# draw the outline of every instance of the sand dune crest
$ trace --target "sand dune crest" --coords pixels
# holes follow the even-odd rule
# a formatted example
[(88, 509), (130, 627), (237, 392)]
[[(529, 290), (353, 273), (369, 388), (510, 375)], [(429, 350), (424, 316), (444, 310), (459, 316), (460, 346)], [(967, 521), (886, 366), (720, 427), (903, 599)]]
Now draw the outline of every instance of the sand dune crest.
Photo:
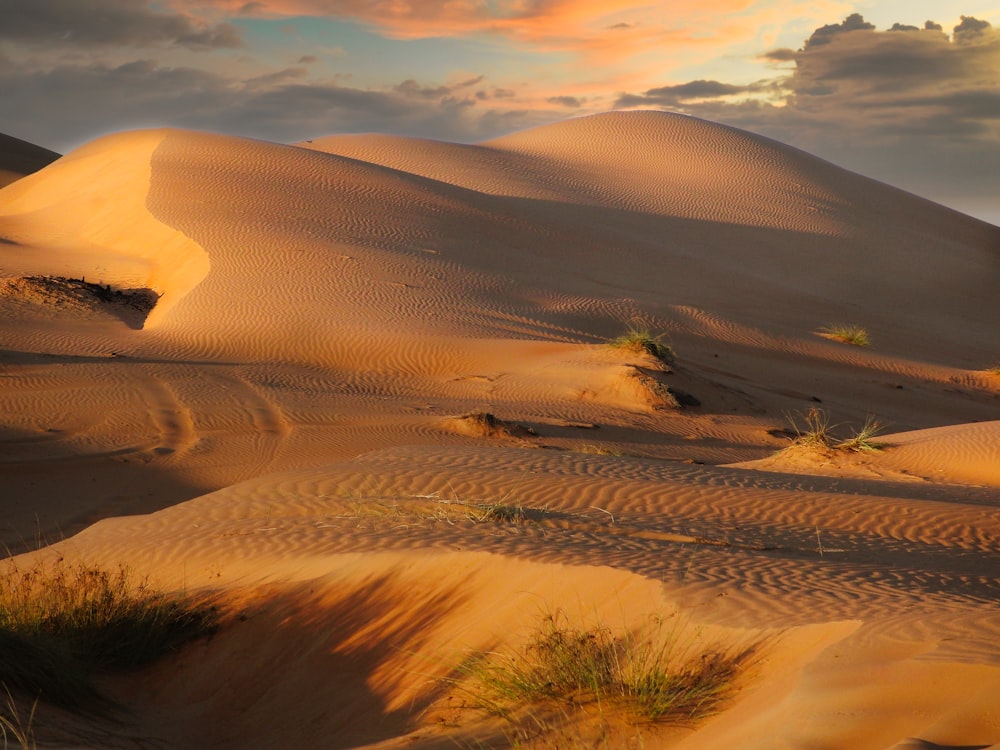
[(151, 328), (209, 273), (209, 260), (202, 248), (183, 234), (156, 220), (146, 208), (152, 155), (168, 131), (145, 131), (107, 136), (77, 150), (0, 192), (0, 233), (22, 246), (12, 269), (26, 275), (71, 277), (122, 288), (149, 288), (161, 297), (144, 324)]

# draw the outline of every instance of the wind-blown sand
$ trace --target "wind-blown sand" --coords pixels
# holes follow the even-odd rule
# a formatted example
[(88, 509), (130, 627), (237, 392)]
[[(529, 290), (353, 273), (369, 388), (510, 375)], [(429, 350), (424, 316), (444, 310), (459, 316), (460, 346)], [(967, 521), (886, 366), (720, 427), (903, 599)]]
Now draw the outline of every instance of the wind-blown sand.
[[(1000, 748), (995, 698), (1000, 686), (1000, 376), (993, 374), (1000, 309), (1000, 230), (764, 138), (680, 115), (632, 111), (577, 119), (472, 146), (385, 136), (333, 136), (294, 146), (167, 129), (107, 135), (0, 190), (0, 542), (25, 553), (128, 565), (166, 587), (218, 592), (236, 611), (219, 634), (145, 671), (112, 679), (108, 688), (131, 709), (124, 722), (77, 718), (41, 706), (38, 735), (62, 747), (286, 748), (502, 746), (502, 725), (449, 714), (440, 677), (468, 650), (516, 647), (547, 612), (625, 629), (665, 617), (692, 643), (758, 645), (722, 712), (689, 727), (630, 727), (648, 748)], [(873, 414), (887, 426), (881, 452), (787, 451), (789, 420), (813, 407), (823, 407), (845, 437)], [(635, 322), (664, 335), (676, 354), (672, 364), (605, 344)], [(861, 349), (819, 336), (821, 327), (840, 322), (863, 324), (874, 343)], [(522, 522), (484, 521), (474, 514), (490, 502), (525, 509)]]

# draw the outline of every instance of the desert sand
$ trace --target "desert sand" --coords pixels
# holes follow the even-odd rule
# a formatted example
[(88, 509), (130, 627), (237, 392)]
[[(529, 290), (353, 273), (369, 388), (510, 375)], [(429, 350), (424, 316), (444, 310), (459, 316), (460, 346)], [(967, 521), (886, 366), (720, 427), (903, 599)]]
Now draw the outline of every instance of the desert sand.
[[(42, 704), (35, 719), (39, 746), (66, 748), (437, 748), (506, 746), (502, 721), (458, 710), (444, 678), (468, 650), (501, 650), (522, 644), (546, 613), (624, 631), (667, 621), (686, 643), (753, 649), (719, 712), (697, 722), (603, 728), (605, 745), (572, 722), (536, 739), (536, 747), (871, 750), (1000, 748), (1000, 373), (1000, 294), (1000, 229), (750, 133), (667, 112), (618, 112), (561, 122), (473, 146), (378, 135), (331, 136), (292, 146), (168, 128), (108, 135), (49, 163), (28, 143), (0, 141), (6, 185), (0, 192), (0, 539), (22, 564), (61, 557), (136, 570), (167, 590), (211, 592), (229, 613), (220, 631), (146, 670), (108, 679), (108, 688), (128, 711), (115, 719), (76, 716)], [(843, 439), (873, 415), (884, 427), (877, 450), (787, 448), (809, 409), (822, 409)], [(631, 326), (650, 330), (673, 350), (672, 361), (606, 344)], [(873, 343), (859, 348), (821, 334), (839, 322), (862, 325)], [(519, 509), (516, 520), (487, 520), (476, 514), (489, 505)]]

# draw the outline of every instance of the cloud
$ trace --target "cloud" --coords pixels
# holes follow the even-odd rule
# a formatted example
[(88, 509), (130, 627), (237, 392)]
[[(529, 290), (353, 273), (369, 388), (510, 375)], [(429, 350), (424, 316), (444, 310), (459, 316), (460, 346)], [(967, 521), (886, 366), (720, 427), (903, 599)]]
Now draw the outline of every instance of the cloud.
[(578, 108), (582, 106), (583, 102), (579, 98), (571, 96), (554, 96), (545, 98), (547, 102), (553, 104), (564, 107), (573, 108)]
[(618, 100), (619, 107), (653, 106), (675, 109), (771, 136), (851, 168), (946, 202), (996, 190), (996, 175), (1000, 173), (1000, 33), (986, 21), (964, 16), (950, 37), (933, 21), (918, 27), (899, 23), (885, 31), (877, 30), (856, 13), (841, 22), (816, 28), (799, 50), (779, 49), (762, 53), (764, 60), (795, 65), (771, 80), (744, 86), (702, 80), (651, 88), (640, 94), (623, 93)]
[(136, 47), (153, 44), (177, 44), (192, 50), (239, 47), (243, 44), (238, 28), (228, 23), (205, 24), (182, 12), (163, 12), (155, 10), (146, 3), (129, 0), (3, 0), (3, 20), (0, 24), (0, 40), (31, 45), (70, 45), (79, 47), (120, 45)]
[(772, 62), (780, 63), (787, 62), (792, 62), (796, 60), (798, 54), (795, 50), (787, 48), (779, 48), (767, 51), (761, 54), (759, 58)]
[[(755, 38), (760, 28), (756, 18), (745, 12), (754, 4), (749, 0), (673, 0), (669, 3), (636, 0), (419, 0), (261, 0), (249, 6), (244, 0), (168, 0), (174, 7), (209, 17), (243, 12), (267, 20), (307, 17), (355, 21), (383, 36), (396, 39), (422, 39), (448, 37), (500, 36), (539, 51), (561, 51), (579, 54), (591, 60), (624, 60), (656, 49), (661, 54), (683, 55), (685, 50), (709, 49), (713, 43), (738, 37), (746, 41)], [(791, 0), (781, 11), (816, 14), (816, 3)], [(718, 19), (737, 15), (737, 19), (720, 24)]]
[(745, 93), (755, 90), (753, 85), (743, 86), (728, 84), (710, 80), (698, 80), (687, 83), (650, 89), (640, 95), (623, 94), (617, 99), (616, 106), (621, 107), (651, 106), (668, 107), (674, 107), (693, 100), (714, 99)]
[(856, 31), (875, 31), (875, 26), (865, 21), (860, 14), (855, 13), (848, 16), (842, 23), (826, 25), (816, 30), (805, 43), (805, 49), (830, 43), (835, 36)]
[(828, 97), (838, 107), (874, 105), (887, 110), (893, 109), (900, 98), (923, 94), (932, 98), (940, 92), (961, 90), (983, 76), (1000, 84), (1000, 36), (985, 22), (964, 18), (962, 24), (956, 27), (953, 40), (943, 33), (934, 29), (900, 32), (848, 31), (829, 36), (821, 46), (809, 41), (796, 57), (796, 70), (786, 84), (791, 95), (805, 100), (815, 96)]
[(986, 21), (962, 15), (960, 24), (954, 28), (954, 33), (956, 42), (961, 43), (973, 43), (992, 29), (991, 24)]
[[(4, 106), (0, 121), (0, 131), (65, 152), (106, 132), (165, 125), (227, 133), (281, 142), (293, 142), (333, 133), (384, 132), (470, 142), (557, 119), (553, 111), (541, 112), (515, 108), (497, 109), (487, 100), (505, 97), (504, 89), (495, 89), (483, 101), (475, 95), (483, 77), (465, 78), (451, 85), (427, 86), (412, 79), (374, 90), (342, 85), (334, 80), (310, 80), (306, 68), (293, 67), (246, 79), (230, 77), (189, 67), (170, 67), (147, 58), (119, 65), (61, 65), (43, 70), (22, 71), (0, 66), (0, 90), (4, 90)], [(74, 113), (68, 125), (66, 112)]]

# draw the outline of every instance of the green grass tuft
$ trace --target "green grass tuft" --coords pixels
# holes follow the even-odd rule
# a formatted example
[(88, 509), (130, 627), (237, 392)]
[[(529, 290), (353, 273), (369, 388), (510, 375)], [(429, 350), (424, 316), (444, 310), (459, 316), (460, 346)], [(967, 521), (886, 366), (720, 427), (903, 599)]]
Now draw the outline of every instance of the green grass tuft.
[(887, 447), (885, 443), (876, 442), (873, 438), (885, 431), (885, 425), (873, 415), (868, 416), (863, 426), (847, 439), (841, 439), (835, 436), (834, 431), (839, 426), (831, 425), (829, 415), (820, 408), (812, 407), (805, 413), (799, 415), (799, 419), (793, 416), (787, 416), (796, 436), (792, 441), (793, 445), (802, 446), (823, 451), (835, 451), (866, 452), (883, 450)]
[(81, 563), (73, 566), (61, 560), (52, 565), (39, 565), (25, 571), (9, 561), (0, 579), (0, 681), (11, 691), (39, 697), (48, 702), (82, 710), (95, 710), (108, 706), (93, 682), (96, 674), (136, 668), (152, 662), (192, 640), (213, 631), (217, 622), (217, 611), (207, 602), (155, 592), (146, 581), (136, 581), (128, 568), (121, 566), (111, 571)]
[(547, 616), (538, 630), (523, 648), (510, 654), (476, 652), (459, 669), (461, 687), (471, 696), (473, 707), (495, 714), (523, 730), (526, 719), (540, 726), (538, 706), (550, 706), (556, 713), (591, 706), (620, 711), (632, 721), (689, 723), (713, 714), (734, 689), (734, 680), (753, 650), (737, 652), (721, 649), (695, 654), (679, 647), (675, 639), (657, 627), (645, 633), (614, 634), (609, 628), (576, 629), (565, 625), (559, 615)]
[(672, 347), (662, 342), (666, 334), (654, 334), (646, 327), (636, 324), (630, 326), (625, 333), (610, 341), (609, 346), (638, 354), (647, 353), (664, 363), (671, 366), (676, 359)]
[(884, 450), (886, 444), (877, 442), (873, 439), (885, 430), (884, 426), (874, 415), (869, 415), (861, 429), (855, 432), (853, 436), (837, 444), (836, 447), (840, 449), (857, 452), (875, 451)]
[(831, 339), (855, 346), (864, 347), (870, 346), (871, 340), (869, 335), (866, 329), (857, 324), (833, 324), (820, 329), (821, 335)]
[(823, 410), (813, 406), (806, 413), (800, 414), (802, 425), (795, 417), (788, 415), (788, 419), (796, 436), (793, 440), (793, 444), (807, 447), (825, 449), (832, 448), (835, 441), (832, 432), (829, 415)]

